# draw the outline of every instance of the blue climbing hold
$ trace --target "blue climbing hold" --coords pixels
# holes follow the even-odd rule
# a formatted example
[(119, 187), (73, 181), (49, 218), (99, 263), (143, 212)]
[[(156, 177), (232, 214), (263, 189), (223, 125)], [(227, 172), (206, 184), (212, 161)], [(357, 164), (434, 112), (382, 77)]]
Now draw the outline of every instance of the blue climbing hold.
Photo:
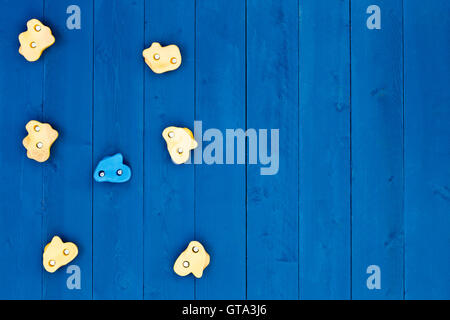
[(128, 181), (131, 177), (131, 170), (128, 166), (123, 163), (123, 155), (119, 153), (112, 156), (107, 157), (100, 161), (95, 170), (94, 175), (94, 179), (98, 182), (103, 182), (122, 183)]

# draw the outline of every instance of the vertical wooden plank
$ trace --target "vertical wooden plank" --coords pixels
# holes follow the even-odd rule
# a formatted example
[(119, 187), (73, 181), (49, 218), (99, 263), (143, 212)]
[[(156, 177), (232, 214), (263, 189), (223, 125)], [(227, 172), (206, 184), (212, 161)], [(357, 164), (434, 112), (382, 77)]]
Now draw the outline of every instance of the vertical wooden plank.
[[(298, 50), (299, 40), (298, 27), (299, 9), (297, 0), (279, 1), (272, 0), (263, 2), (254, 0), (248, 0), (247, 5), (247, 128), (268, 129), (268, 145), (270, 146), (270, 129), (279, 129), (279, 171), (273, 175), (261, 175), (260, 168), (265, 165), (248, 165), (247, 178), (247, 246), (247, 293), (249, 299), (298, 299), (298, 276), (299, 270), (298, 251), (298, 182), (298, 140), (299, 136), (298, 127)], [(259, 139), (264, 138), (259, 134)]]
[(194, 299), (194, 280), (190, 277), (181, 278), (173, 272), (173, 264), (178, 256), (193, 238), (194, 232), (194, 165), (174, 165), (168, 153), (166, 143), (161, 135), (164, 128), (174, 125), (193, 129), (194, 113), (194, 90), (195, 2), (179, 0), (168, 2), (145, 0), (145, 49), (153, 42), (159, 42), (163, 45), (175, 44), (181, 49), (182, 63), (179, 69), (163, 74), (154, 74), (144, 61), (141, 54), (141, 61), (145, 76), (145, 154), (144, 175), (145, 179), (144, 222), (144, 299)]
[(144, 44), (144, 1), (121, 2), (102, 1), (95, 1), (94, 14), (94, 84), (93, 153), (94, 167), (102, 158), (119, 152), (123, 154), (125, 163), (131, 167), (132, 177), (130, 181), (122, 184), (94, 183), (93, 224), (93, 296), (97, 299), (141, 299), (143, 295), (143, 81), (144, 67), (141, 54)]
[(433, 0), (425, 3), (415, 0), (404, 1), (405, 63), (405, 273), (406, 299), (450, 299), (450, 275), (448, 271), (450, 264), (450, 234), (449, 230), (450, 220), (450, 150), (449, 146), (450, 134), (450, 88), (449, 84), (450, 64), (450, 20), (448, 16), (450, 9), (450, 2), (443, 0)]
[[(403, 295), (403, 111), (402, 4), (401, 0), (381, 0), (377, 2), (380, 12), (381, 29), (368, 29), (366, 20), (377, 12), (366, 14), (367, 8), (373, 4), (371, 0), (352, 1), (351, 15), (352, 114), (352, 299), (402, 299)], [(374, 272), (366, 269), (371, 265), (379, 266), (381, 274), (381, 287), (369, 289), (367, 279)]]
[(2, 45), (0, 52), (0, 118), (2, 149), (0, 153), (0, 166), (4, 169), (0, 171), (0, 198), (0, 243), (2, 248), (0, 252), (0, 299), (40, 299), (42, 288), (42, 245), (41, 240), (42, 204), (42, 173), (43, 167), (49, 165), (39, 163), (26, 157), (26, 151), (22, 145), (22, 140), (27, 134), (25, 126), (29, 120), (42, 120), (42, 99), (43, 59), (31, 63), (18, 53), (19, 46), (18, 35), (26, 30), (26, 22), (34, 17), (43, 21), (43, 1), (1, 1), (0, 6), (0, 38)]
[[(52, 154), (44, 173), (44, 193), (45, 213), (43, 221), (43, 236), (44, 244), (50, 242), (54, 235), (60, 236), (63, 241), (73, 242), (78, 246), (79, 252), (78, 256), (70, 265), (79, 266), (81, 273), (81, 289), (68, 289), (66, 282), (71, 273), (66, 273), (68, 267), (64, 267), (53, 274), (44, 272), (43, 299), (92, 299), (92, 146), (92, 117), (93, 35), (93, 3), (88, 0), (46, 0), (44, 13), (56, 39), (54, 45), (45, 57), (44, 104), (44, 119), (52, 125), (60, 134), (52, 150)], [(66, 25), (67, 9), (71, 5), (77, 5), (81, 12), (81, 29), (69, 30)]]
[(350, 299), (350, 144), (350, 84), (349, 1), (332, 2), (321, 0), (306, 0), (300, 2), (300, 163), (300, 299)]
[[(226, 149), (226, 145), (230, 140), (226, 134), (226, 129), (234, 130), (238, 129), (245, 130), (245, 2), (238, 0), (220, 0), (216, 1), (197, 1), (196, 11), (196, 120), (202, 122), (203, 134), (212, 127), (223, 138), (222, 149), (216, 150), (216, 154), (223, 150), (223, 154), (216, 159), (220, 163), (206, 164), (206, 157), (195, 169), (195, 214), (196, 238), (204, 244), (211, 256), (211, 262), (202, 279), (196, 281), (196, 299), (246, 299), (246, 185), (245, 164), (237, 164), (237, 153), (241, 151), (235, 148), (233, 163), (226, 164), (226, 158), (230, 156)], [(203, 144), (203, 151), (211, 143), (206, 133)], [(202, 148), (198, 148), (197, 154), (200, 159)], [(242, 145), (243, 154), (245, 154), (245, 145)], [(235, 147), (238, 140), (233, 137)]]

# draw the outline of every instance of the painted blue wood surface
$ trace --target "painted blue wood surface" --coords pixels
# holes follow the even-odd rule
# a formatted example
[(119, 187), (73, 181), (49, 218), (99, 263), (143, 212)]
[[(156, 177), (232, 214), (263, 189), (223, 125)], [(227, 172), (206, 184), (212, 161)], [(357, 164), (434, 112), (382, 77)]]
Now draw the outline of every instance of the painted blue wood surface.
[(448, 15), (450, 11), (450, 2), (443, 0), (431, 0), (425, 5), (420, 0), (405, 1), (404, 7), (405, 47), (405, 228), (405, 299), (450, 299), (450, 275), (448, 271), (450, 263), (450, 146), (450, 83), (449, 79), (450, 69), (450, 20)]
[[(200, 0), (192, 1), (20, 0), (1, 0), (0, 5), (0, 142), (0, 245), (0, 299), (394, 299), (450, 299), (449, 256), (450, 107), (449, 69), (450, 61), (450, 5), (446, 0), (336, 1), (328, 0), (246, 1)], [(172, 164), (161, 133), (170, 124), (194, 129), (194, 120), (202, 121), (203, 131), (216, 127), (226, 137), (225, 129), (269, 129), (280, 130), (279, 172), (275, 175), (261, 176), (261, 164)], [(54, 234), (77, 244), (81, 253), (72, 263), (81, 267), (81, 290), (68, 290), (66, 267), (51, 275), (42, 269), (42, 249)], [(46, 164), (28, 159), (21, 140), (26, 136), (25, 125), (30, 119), (49, 122), (61, 133)], [(56, 41), (37, 62), (29, 63), (18, 53), (18, 36), (31, 18), (37, 18), (52, 28)], [(179, 253), (194, 239), (202, 241), (212, 260), (201, 279), (177, 276), (171, 268)], [(141, 52), (155, 41), (179, 46), (184, 60), (177, 71), (156, 75), (145, 64)], [(104, 157), (120, 152), (133, 172), (131, 180), (121, 185), (93, 182), (93, 167)], [(66, 29), (67, 6), (74, 4), (81, 7), (81, 30)], [(381, 8), (381, 30), (366, 29), (367, 8), (374, 3)], [(366, 267), (373, 264), (381, 267), (381, 290), (368, 290)], [(199, 159), (210, 141), (205, 141), (196, 151)], [(247, 158), (252, 148), (247, 142)]]
[(299, 214), (300, 222), (300, 299), (350, 299), (350, 257), (350, 97), (350, 56), (349, 1), (336, 2), (308, 0), (300, 2), (300, 86), (299, 154), (300, 206)]
[(5, 169), (0, 171), (0, 242), (2, 247), (0, 257), (0, 299), (40, 299), (42, 295), (42, 256), (43, 244), (41, 240), (41, 232), (43, 212), (43, 168), (48, 164), (42, 164), (26, 158), (26, 150), (22, 144), (22, 139), (28, 134), (24, 127), (29, 120), (42, 120), (43, 88), (43, 60), (33, 63), (28, 62), (18, 52), (19, 45), (18, 38), (19, 33), (26, 31), (26, 23), (29, 17), (37, 17), (43, 20), (43, 1), (32, 0), (19, 2), (13, 1), (0, 1), (0, 38), (3, 45), (0, 55), (0, 117), (2, 149), (0, 153), (0, 166)]
[[(79, 249), (79, 255), (71, 264), (77, 265), (81, 272), (81, 289), (68, 289), (66, 282), (68, 276), (66, 267), (54, 274), (44, 273), (43, 284), (43, 299), (92, 299), (92, 139), (92, 33), (93, 7), (90, 1), (78, 1), (78, 5), (82, 8), (82, 28), (78, 30), (69, 30), (66, 26), (66, 9), (73, 1), (46, 0), (44, 11), (45, 21), (54, 29), (55, 45), (46, 54), (43, 61), (45, 69), (44, 78), (44, 119), (58, 130), (59, 136), (52, 149), (52, 153), (44, 171), (44, 209), (42, 238), (45, 246), (56, 234), (64, 240), (76, 243)], [(71, 188), (66, 188), (67, 184), (71, 184)]]
[(298, 125), (298, 49), (299, 45), (298, 22), (298, 4), (296, 0), (282, 1), (264, 1), (248, 0), (247, 5), (247, 128), (268, 129), (270, 138), (270, 129), (279, 129), (280, 146), (279, 171), (276, 175), (261, 175), (260, 165), (247, 165), (247, 294), (249, 299), (298, 299), (299, 286), (298, 231), (298, 186), (299, 182), (298, 171), (298, 138), (299, 134)]
[(194, 299), (194, 280), (190, 277), (181, 278), (173, 272), (173, 264), (178, 256), (194, 237), (194, 167), (190, 165), (176, 165), (172, 162), (162, 135), (164, 128), (173, 125), (193, 129), (194, 116), (195, 50), (195, 2), (181, 0), (168, 2), (145, 0), (145, 49), (153, 42), (159, 42), (163, 45), (176, 44), (180, 49), (182, 57), (182, 64), (176, 71), (160, 74), (154, 74), (141, 57), (145, 76), (145, 148), (144, 164), (145, 190), (144, 205), (145, 209), (144, 224), (144, 299)]
[(144, 44), (144, 0), (129, 3), (124, 1), (114, 2), (96, 0), (94, 8), (94, 88), (93, 121), (93, 160), (95, 164), (104, 157), (121, 152), (124, 157), (124, 162), (132, 168), (133, 176), (129, 182), (122, 184), (110, 184), (94, 183), (93, 206), (93, 298), (98, 299), (143, 299), (143, 158), (144, 67), (141, 54)]
[[(381, 11), (381, 29), (367, 29), (366, 22), (371, 14), (364, 14), (366, 10), (374, 2), (367, 0), (351, 2), (351, 97), (352, 207), (352, 299), (403, 299), (403, 132), (402, 19), (402, 0), (377, 1)], [(366, 271), (370, 265), (379, 266), (381, 273), (381, 289), (368, 289), (366, 281), (369, 276)]]
[[(245, 299), (246, 295), (246, 205), (246, 183), (245, 164), (220, 164), (226, 162), (226, 150), (221, 157), (216, 149), (219, 164), (207, 164), (208, 159), (204, 158), (201, 164), (196, 164), (195, 173), (195, 231), (196, 239), (205, 245), (214, 262), (205, 271), (204, 278), (196, 281), (196, 299)], [(221, 0), (217, 1), (198, 1), (196, 8), (196, 108), (195, 119), (202, 122), (203, 132), (211, 128), (220, 130), (223, 136), (223, 145), (225, 150), (225, 138), (226, 129), (245, 129), (245, 3), (239, 0)], [(203, 140), (203, 150), (209, 143), (208, 139), (215, 140), (206, 135)], [(232, 277), (223, 277), (224, 274), (232, 274)], [(234, 156), (237, 158), (237, 149)]]

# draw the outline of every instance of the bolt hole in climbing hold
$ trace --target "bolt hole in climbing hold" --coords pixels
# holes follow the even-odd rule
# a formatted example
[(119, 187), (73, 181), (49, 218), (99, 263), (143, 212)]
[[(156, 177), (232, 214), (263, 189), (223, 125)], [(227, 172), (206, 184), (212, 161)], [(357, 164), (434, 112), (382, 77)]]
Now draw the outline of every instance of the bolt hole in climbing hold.
[(34, 128), (35, 132), (39, 132), (40, 130), (40, 128), (37, 124)]
[(105, 176), (105, 172), (104, 171), (100, 171), (99, 174), (100, 177), (104, 177)]
[(34, 28), (37, 32), (41, 31), (41, 26), (37, 25), (36, 24)]
[(63, 252), (63, 254), (67, 256), (68, 254), (69, 256), (70, 251), (67, 249), (66, 248)]
[(35, 42), (31, 42), (30, 45), (31, 48), (36, 48), (37, 44)]
[(160, 59), (160, 55), (156, 53), (155, 55), (154, 53), (154, 58), (155, 60), (159, 60)]
[(199, 249), (198, 247), (194, 246), (192, 249), (192, 250), (194, 253), (198, 253)]
[(123, 172), (120, 168), (119, 170), (116, 171), (118, 172), (116, 172), (118, 176), (121, 176)]
[(42, 149), (43, 145), (43, 143), (42, 142), (38, 142), (36, 145), (36, 146), (38, 149)]
[(190, 264), (189, 263), (188, 261), (184, 261), (183, 264), (184, 267), (187, 268), (188, 268)]
[(174, 135), (174, 131), (173, 133), (172, 131), (168, 133), (169, 138), (173, 138), (175, 134)]

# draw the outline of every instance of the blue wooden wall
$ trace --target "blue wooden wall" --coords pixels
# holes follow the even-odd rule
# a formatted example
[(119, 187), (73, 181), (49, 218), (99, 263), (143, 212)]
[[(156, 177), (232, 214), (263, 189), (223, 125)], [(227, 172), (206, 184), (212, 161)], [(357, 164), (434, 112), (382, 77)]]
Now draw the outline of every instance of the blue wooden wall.
[[(169, 0), (0, 0), (0, 248), (0, 299), (450, 299), (450, 2), (446, 0), (285, 0)], [(170, 124), (194, 129), (194, 120), (201, 121), (203, 132), (213, 127), (225, 135), (226, 129), (268, 129), (270, 147), (270, 129), (279, 129), (279, 169), (276, 175), (261, 175), (262, 164), (189, 164), (176, 166), (171, 162), (160, 132)], [(42, 249), (54, 234), (79, 245), (79, 255), (72, 263), (81, 269), (81, 289), (68, 289), (66, 267), (51, 275), (42, 268)], [(41, 164), (27, 158), (21, 142), (26, 133), (24, 124), (33, 119), (51, 123), (60, 133), (48, 162)], [(51, 27), (57, 41), (37, 62), (29, 63), (18, 53), (18, 36), (31, 18), (39, 19)], [(193, 238), (202, 242), (212, 257), (202, 279), (179, 278), (172, 270), (174, 260)], [(179, 45), (183, 58), (181, 69), (158, 76), (145, 65), (141, 51), (155, 41)], [(123, 185), (94, 183), (91, 173), (100, 159), (120, 151), (134, 172), (131, 181)], [(81, 30), (69, 30), (66, 25), (68, 5), (78, 5), (81, 10)], [(368, 6), (377, 5), (381, 10), (381, 29), (367, 28)], [(374, 265), (380, 268), (381, 288), (369, 289), (367, 267)], [(206, 136), (195, 152), (199, 158), (212, 141)], [(247, 142), (247, 157), (252, 153), (252, 146)]]

